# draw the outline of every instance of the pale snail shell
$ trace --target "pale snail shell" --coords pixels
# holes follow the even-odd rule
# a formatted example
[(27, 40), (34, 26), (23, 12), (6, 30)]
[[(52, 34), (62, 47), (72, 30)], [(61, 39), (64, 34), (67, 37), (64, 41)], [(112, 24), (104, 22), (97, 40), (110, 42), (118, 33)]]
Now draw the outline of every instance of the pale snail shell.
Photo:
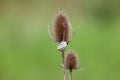
[(64, 41), (62, 41), (57, 47), (57, 49), (61, 51), (62, 50), (63, 50), (67, 47), (67, 43)]

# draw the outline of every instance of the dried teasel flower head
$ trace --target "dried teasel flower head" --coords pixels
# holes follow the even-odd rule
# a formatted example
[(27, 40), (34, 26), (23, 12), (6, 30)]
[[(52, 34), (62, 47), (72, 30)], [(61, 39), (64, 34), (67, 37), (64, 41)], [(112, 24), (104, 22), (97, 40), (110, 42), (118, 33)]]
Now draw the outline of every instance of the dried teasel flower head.
[(66, 55), (65, 60), (65, 68), (71, 71), (73, 69), (77, 69), (78, 68), (77, 65), (77, 55), (73, 52), (71, 51)]
[(52, 37), (54, 41), (58, 43), (65, 42), (67, 43), (71, 41), (71, 26), (69, 21), (67, 17), (63, 12), (64, 11), (59, 11), (59, 12), (55, 18), (54, 22), (53, 23), (52, 29), (53, 35), (52, 36), (54, 37)]

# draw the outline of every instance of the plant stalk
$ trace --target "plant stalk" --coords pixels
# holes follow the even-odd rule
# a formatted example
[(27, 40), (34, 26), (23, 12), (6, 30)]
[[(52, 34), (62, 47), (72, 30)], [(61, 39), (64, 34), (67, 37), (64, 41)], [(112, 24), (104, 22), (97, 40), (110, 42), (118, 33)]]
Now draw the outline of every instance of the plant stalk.
[(60, 52), (62, 52), (62, 60), (64, 67), (63, 71), (64, 69), (64, 80), (66, 80), (66, 74), (65, 63), (65, 59), (64, 50)]
[(72, 80), (72, 69), (70, 69), (70, 73), (69, 80)]

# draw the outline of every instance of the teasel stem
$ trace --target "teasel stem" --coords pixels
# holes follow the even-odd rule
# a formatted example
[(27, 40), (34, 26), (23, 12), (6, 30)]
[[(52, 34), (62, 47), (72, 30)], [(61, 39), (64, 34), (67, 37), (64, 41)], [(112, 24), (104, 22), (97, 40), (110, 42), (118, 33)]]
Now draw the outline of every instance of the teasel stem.
[(64, 50), (60, 51), (62, 52), (62, 60), (64, 67), (63, 66), (64, 74), (64, 80), (66, 80), (66, 74), (65, 63), (65, 57)]
[(72, 80), (72, 69), (70, 69), (70, 73), (69, 80)]
[(65, 55), (64, 54), (64, 50), (60, 51), (62, 52), (62, 60), (64, 66), (64, 61)]

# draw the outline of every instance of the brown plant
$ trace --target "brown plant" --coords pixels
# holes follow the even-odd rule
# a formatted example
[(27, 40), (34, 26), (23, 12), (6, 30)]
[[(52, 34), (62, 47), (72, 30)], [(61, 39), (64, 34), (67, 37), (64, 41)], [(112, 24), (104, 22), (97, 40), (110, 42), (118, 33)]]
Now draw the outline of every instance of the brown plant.
[(77, 69), (77, 55), (73, 52), (72, 51), (68, 53), (65, 58), (65, 69), (70, 71), (69, 80), (72, 80), (72, 73), (73, 69)]
[[(70, 80), (72, 80), (72, 69), (76, 69), (77, 67), (77, 58), (76, 60), (77, 56), (72, 52), (69, 52), (65, 58), (65, 54), (64, 53), (66, 48), (68, 44), (71, 40), (71, 35), (72, 37), (71, 30), (71, 26), (69, 21), (65, 14), (61, 11), (60, 10), (56, 17), (53, 24), (52, 28), (49, 28), (52, 30), (52, 34), (49, 33), (50, 36), (53, 40), (54, 41), (60, 44), (57, 46), (57, 51), (58, 49), (61, 53), (62, 59), (63, 64), (62, 65), (64, 73), (64, 80), (68, 79), (66, 78), (67, 76), (66, 77), (67, 73), (66, 75), (66, 70), (70, 70)], [(49, 32), (49, 29), (48, 30)]]
[(65, 58), (65, 68), (70, 70), (78, 68), (77, 67), (77, 57), (75, 53), (71, 51), (71, 52), (68, 53)]
[(60, 42), (64, 41), (68, 43), (71, 39), (71, 32), (70, 34), (71, 30), (70, 27), (71, 29), (71, 27), (68, 19), (66, 15), (61, 11), (60, 10), (56, 17), (53, 24), (53, 33), (54, 41), (58, 43), (62, 43)]

